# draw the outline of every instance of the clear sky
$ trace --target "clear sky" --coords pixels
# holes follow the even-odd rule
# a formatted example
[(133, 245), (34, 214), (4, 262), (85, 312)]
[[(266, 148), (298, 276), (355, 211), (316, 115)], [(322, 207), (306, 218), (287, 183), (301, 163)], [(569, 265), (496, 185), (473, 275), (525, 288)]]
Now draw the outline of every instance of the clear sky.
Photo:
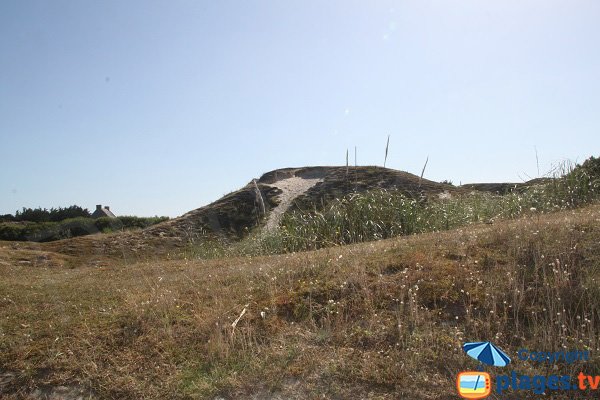
[(391, 134), (388, 166), (418, 174), (429, 155), (426, 178), (453, 182), (514, 181), (537, 176), (536, 147), (542, 174), (562, 159), (581, 160), (600, 153), (600, 1), (509, 0), (295, 1), (1, 0), (0, 11), (0, 214), (13, 213), (22, 207), (55, 207), (76, 204), (93, 209), (95, 204), (108, 204), (118, 215), (178, 215), (208, 203), (272, 169), (293, 166), (345, 164), (345, 149), (358, 147), (358, 165), (382, 164), (387, 135)]

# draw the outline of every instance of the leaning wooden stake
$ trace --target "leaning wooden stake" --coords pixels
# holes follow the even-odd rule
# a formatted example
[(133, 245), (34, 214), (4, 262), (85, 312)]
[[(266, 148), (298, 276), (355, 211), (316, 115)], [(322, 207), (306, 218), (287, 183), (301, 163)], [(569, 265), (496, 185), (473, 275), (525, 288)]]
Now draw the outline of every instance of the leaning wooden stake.
[(386, 147), (385, 151), (384, 164), (383, 166), (385, 169), (386, 165), (386, 161), (387, 161), (389, 145), (390, 135), (388, 135)]
[(419, 180), (419, 189), (421, 186), (421, 182), (427, 165), (428, 161), (428, 157), (427, 155), (426, 161), (423, 167)]

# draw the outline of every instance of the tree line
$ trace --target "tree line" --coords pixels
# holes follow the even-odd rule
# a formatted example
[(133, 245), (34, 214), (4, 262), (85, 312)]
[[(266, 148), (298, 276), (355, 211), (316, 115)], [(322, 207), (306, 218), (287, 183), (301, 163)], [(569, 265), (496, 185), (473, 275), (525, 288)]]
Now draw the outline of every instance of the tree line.
[(93, 218), (89, 210), (76, 205), (47, 209), (39, 207), (34, 209), (25, 207), (13, 214), (0, 215), (0, 240), (13, 241), (50, 241), (91, 234), (137, 229), (143, 229), (155, 224), (168, 220), (168, 217), (150, 217), (122, 216), (115, 218), (104, 217), (98, 218)]
[(91, 214), (89, 210), (76, 205), (66, 207), (52, 208), (48, 209), (39, 207), (34, 209), (23, 207), (21, 211), (17, 210), (15, 215), (10, 214), (0, 215), (0, 222), (59, 222), (67, 219), (83, 217), (84, 218), (90, 218)]

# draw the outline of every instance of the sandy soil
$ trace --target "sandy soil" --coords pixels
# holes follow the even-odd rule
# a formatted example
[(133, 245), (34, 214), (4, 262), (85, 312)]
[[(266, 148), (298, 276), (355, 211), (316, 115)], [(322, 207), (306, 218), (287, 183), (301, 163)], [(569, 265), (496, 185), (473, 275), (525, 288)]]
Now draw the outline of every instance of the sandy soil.
[(266, 225), (266, 230), (269, 231), (276, 229), (283, 215), (293, 203), (294, 199), (303, 194), (318, 183), (322, 181), (322, 179), (306, 179), (299, 177), (292, 177), (275, 182), (272, 186), (274, 186), (284, 191), (279, 196), (280, 203), (273, 209), (271, 211), (268, 217)]

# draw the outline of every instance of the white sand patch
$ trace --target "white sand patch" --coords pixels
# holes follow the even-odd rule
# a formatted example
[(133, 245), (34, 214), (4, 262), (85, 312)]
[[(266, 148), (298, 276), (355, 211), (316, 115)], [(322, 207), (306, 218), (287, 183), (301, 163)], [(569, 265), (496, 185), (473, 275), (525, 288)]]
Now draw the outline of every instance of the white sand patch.
[(452, 196), (450, 192), (446, 191), (443, 192), (438, 194), (438, 198), (444, 200), (444, 199), (448, 199), (452, 198)]
[(318, 178), (314, 179), (306, 179), (299, 177), (293, 177), (278, 181), (271, 185), (280, 189), (282, 192), (278, 197), (279, 203), (275, 208), (270, 211), (265, 227), (267, 231), (270, 231), (277, 228), (283, 215), (289, 208), (297, 197), (303, 194), (323, 179)]

